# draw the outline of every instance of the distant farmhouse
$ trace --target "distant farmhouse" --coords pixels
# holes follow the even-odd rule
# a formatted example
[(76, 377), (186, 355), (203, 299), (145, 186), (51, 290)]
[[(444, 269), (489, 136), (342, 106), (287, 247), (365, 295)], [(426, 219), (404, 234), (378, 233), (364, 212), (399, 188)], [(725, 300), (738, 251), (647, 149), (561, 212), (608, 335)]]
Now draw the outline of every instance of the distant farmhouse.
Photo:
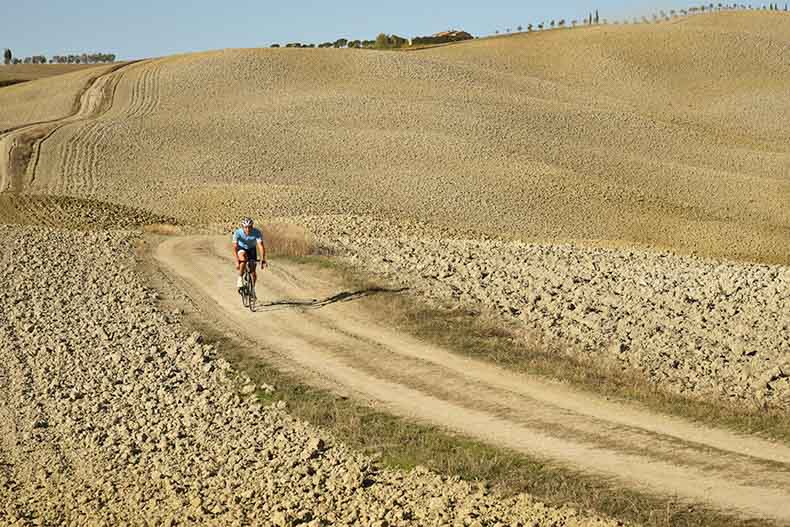
[(473, 36), (467, 32), (464, 31), (451, 29), (447, 31), (437, 33), (431, 36), (438, 38), (445, 38), (449, 41), (456, 41), (473, 39)]
[(470, 33), (459, 30), (451, 29), (451, 30), (440, 32), (430, 36), (416, 37), (413, 38), (411, 44), (414, 45), (424, 45), (437, 44), (460, 41), (472, 39), (474, 38)]

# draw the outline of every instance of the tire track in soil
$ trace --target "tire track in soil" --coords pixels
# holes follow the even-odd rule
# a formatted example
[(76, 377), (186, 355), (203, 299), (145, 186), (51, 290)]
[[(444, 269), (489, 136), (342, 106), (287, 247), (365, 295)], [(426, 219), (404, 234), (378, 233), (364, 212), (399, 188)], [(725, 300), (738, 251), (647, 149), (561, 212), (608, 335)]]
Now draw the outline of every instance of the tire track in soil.
[[(121, 110), (120, 115), (108, 121), (99, 117), (88, 125), (84, 125), (69, 140), (70, 164), (64, 167), (61, 178), (64, 187), (68, 187), (68, 181), (76, 181), (81, 194), (92, 196), (96, 193), (97, 181), (100, 173), (101, 147), (111, 130), (133, 119), (141, 119), (153, 113), (160, 102), (159, 77), (160, 67), (156, 61), (137, 66), (143, 71), (133, 82), (129, 104)], [(122, 75), (114, 82), (115, 86), (124, 79)], [(132, 70), (126, 70), (125, 74), (130, 74)]]
[(61, 167), (59, 176), (54, 183), (59, 190), (59, 193), (64, 193), (68, 187), (67, 182), (73, 182), (73, 185), (79, 188), (84, 188), (88, 186), (85, 168), (84, 154), (79, 150), (84, 141), (82, 138), (87, 136), (91, 128), (96, 125), (92, 123), (79, 128), (65, 143), (63, 147), (64, 153), (61, 157), (64, 161)]
[[(59, 188), (59, 193), (65, 193), (70, 186), (79, 188), (88, 195), (92, 195), (94, 184), (88, 170), (91, 153), (86, 154), (83, 150), (83, 144), (90, 143), (88, 139), (99, 125), (100, 122), (98, 118), (87, 123), (76, 123), (72, 124), (78, 129), (63, 144), (61, 148), (64, 153), (59, 157), (64, 160), (60, 167), (59, 177), (51, 183)], [(114, 96), (115, 86), (125, 74), (125, 70), (113, 79), (111, 94), (104, 93), (106, 101), (108, 95)], [(109, 109), (109, 105), (113, 102), (111, 98), (105, 109)], [(65, 131), (69, 127), (63, 127)]]
[[(112, 103), (112, 91), (114, 91), (114, 83), (123, 73), (123, 69), (138, 62), (137, 61), (119, 64), (107, 72), (91, 80), (80, 94), (79, 102), (74, 113), (61, 119), (35, 123), (15, 128), (0, 135), (0, 192), (21, 193), (35, 180), (35, 170), (38, 165), (41, 145), (57, 131), (67, 125), (93, 119), (107, 111)], [(29, 150), (30, 152), (19, 159), (19, 150)], [(107, 85), (113, 88), (108, 95)]]
[[(351, 302), (314, 309), (269, 309), (255, 314), (242, 309), (233, 282), (234, 278), (224, 237), (186, 237), (167, 240), (158, 247), (156, 257), (169, 276), (189, 290), (190, 296), (221, 324), (268, 348), (267, 358), (293, 371), (302, 371), (309, 381), (329, 383), (346, 393), (350, 390), (364, 400), (375, 400), (396, 414), (436, 424), (486, 441), (653, 493), (674, 496), (690, 503), (698, 503), (750, 517), (790, 522), (790, 446), (668, 417), (497, 368), (489, 364), (461, 357), (380, 325), (364, 308)], [(284, 299), (328, 297), (338, 292), (338, 288), (300, 265), (281, 263), (263, 277), (259, 298), (263, 305)]]
[(70, 188), (79, 188), (81, 195), (91, 196), (95, 194), (97, 169), (99, 158), (99, 146), (106, 135), (106, 126), (101, 117), (110, 107), (114, 101), (116, 87), (128, 71), (128, 69), (118, 73), (102, 87), (105, 104), (102, 112), (88, 123), (82, 122), (73, 124), (77, 129), (63, 144), (61, 158), (64, 162), (60, 165), (59, 178), (51, 183), (59, 187), (59, 193), (64, 193)]
[(134, 100), (130, 102), (129, 109), (125, 116), (128, 119), (145, 117), (152, 114), (160, 102), (160, 81), (161, 65), (159, 61), (147, 63), (142, 74), (135, 83), (134, 92)]
[[(80, 135), (80, 139), (84, 140), (86, 144), (91, 145), (94, 144), (90, 139), (97, 129), (101, 128), (101, 116), (109, 110), (113, 103), (116, 86), (124, 76), (127, 70), (125, 70), (113, 76), (108, 79), (105, 85), (101, 87), (101, 96), (103, 103), (102, 110), (96, 114), (95, 118), (91, 120), (89, 125), (84, 126), (84, 132)], [(95, 181), (89, 169), (95, 158), (95, 154), (90, 148), (88, 153), (80, 152), (80, 148), (79, 144), (72, 144), (73, 150), (73, 158), (80, 167), (75, 173), (75, 175), (82, 178), (85, 192), (89, 195), (93, 195), (95, 187)], [(68, 179), (64, 178), (61, 184), (64, 188), (68, 187)], [(81, 126), (83, 123), (77, 123), (76, 126)]]

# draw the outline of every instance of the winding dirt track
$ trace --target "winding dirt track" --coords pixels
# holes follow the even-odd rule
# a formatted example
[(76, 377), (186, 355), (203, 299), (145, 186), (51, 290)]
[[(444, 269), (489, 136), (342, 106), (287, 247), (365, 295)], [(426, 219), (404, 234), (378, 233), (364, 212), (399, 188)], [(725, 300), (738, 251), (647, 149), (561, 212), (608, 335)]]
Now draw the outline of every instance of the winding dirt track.
[(360, 397), (383, 405), (397, 414), (443, 426), (452, 430), (614, 480), (625, 485), (755, 517), (790, 522), (790, 447), (772, 442), (705, 427), (604, 400), (523, 375), (519, 375), (439, 349), (381, 325), (357, 302), (328, 301), (336, 297), (351, 299), (361, 295), (339, 295), (343, 290), (306, 266), (278, 261), (259, 286), (260, 311), (253, 313), (243, 309), (236, 293), (228, 239), (206, 236), (170, 238), (157, 247), (156, 256), (162, 267), (211, 317), (262, 346), (267, 357), (286, 363), (312, 381), (329, 382)]

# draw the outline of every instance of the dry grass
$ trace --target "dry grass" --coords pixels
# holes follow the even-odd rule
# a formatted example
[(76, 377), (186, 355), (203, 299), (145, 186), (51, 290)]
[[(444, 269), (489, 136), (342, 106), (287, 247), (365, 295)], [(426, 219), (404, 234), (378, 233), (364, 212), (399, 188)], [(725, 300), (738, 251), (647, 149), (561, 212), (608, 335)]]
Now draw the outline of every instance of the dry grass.
[[(291, 223), (279, 222), (262, 224), (260, 228), (263, 234), (268, 254), (273, 257), (287, 257), (298, 258), (319, 255), (321, 251), (312, 234), (302, 227)], [(177, 236), (185, 233), (185, 229), (181, 225), (166, 223), (152, 223), (143, 226), (143, 231), (147, 234), (152, 234), (164, 236)]]
[(316, 254), (317, 250), (317, 246), (314, 237), (305, 229), (297, 225), (286, 223), (268, 223), (261, 227), (264, 237), (268, 254), (275, 257), (302, 257)]

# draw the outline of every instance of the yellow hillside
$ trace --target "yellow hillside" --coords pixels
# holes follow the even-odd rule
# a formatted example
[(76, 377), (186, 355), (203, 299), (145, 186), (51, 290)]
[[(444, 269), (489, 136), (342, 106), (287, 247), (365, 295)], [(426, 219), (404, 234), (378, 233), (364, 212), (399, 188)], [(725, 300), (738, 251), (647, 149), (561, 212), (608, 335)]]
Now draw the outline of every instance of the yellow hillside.
[(31, 81), (0, 88), (0, 132), (34, 122), (65, 117), (75, 108), (76, 101), (85, 83), (89, 80), (97, 77), (110, 70), (114, 66), (108, 65), (91, 65), (83, 66), (46, 64), (48, 65), (14, 65), (0, 66), (0, 80), (23, 78)]
[(112, 108), (99, 119), (63, 127), (45, 142), (31, 191), (92, 197), (145, 208), (189, 222), (229, 222), (244, 214), (368, 213), (391, 218), (417, 218), (466, 230), (543, 241), (574, 240), (607, 245), (644, 244), (706, 254), (790, 262), (790, 62), (790, 15), (771, 13), (741, 12), (703, 15), (666, 23), (569, 29), (481, 40), (408, 54), (356, 50), (276, 49), (228, 50), (173, 57), (128, 66), (121, 71)]
[(97, 67), (97, 64), (26, 64), (6, 65), (4, 64), (0, 66), (0, 83), (7, 81), (27, 81), (45, 78)]

